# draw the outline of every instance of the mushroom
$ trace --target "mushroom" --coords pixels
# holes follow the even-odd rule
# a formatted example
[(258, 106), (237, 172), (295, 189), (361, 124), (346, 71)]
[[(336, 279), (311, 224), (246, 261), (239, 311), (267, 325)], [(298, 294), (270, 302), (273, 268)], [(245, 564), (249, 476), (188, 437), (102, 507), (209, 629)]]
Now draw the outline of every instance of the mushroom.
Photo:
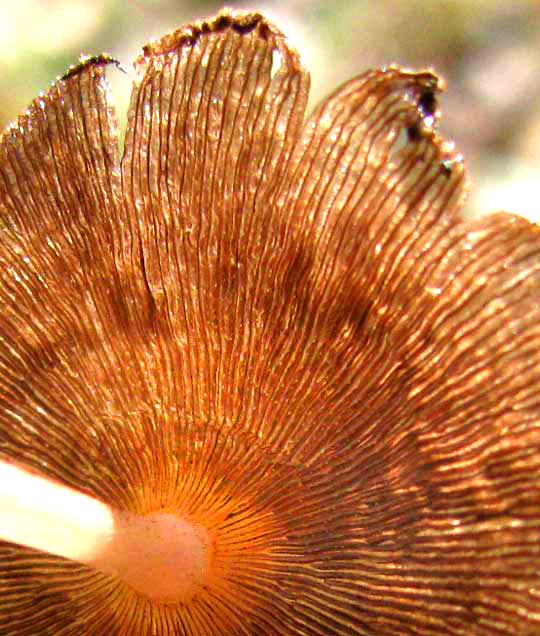
[(458, 216), (466, 188), (462, 158), (436, 134), (438, 77), (391, 67), (367, 72), (341, 87), (304, 119), (310, 78), (281, 32), (259, 14), (227, 11), (147, 44), (137, 61), (123, 157), (119, 159), (117, 126), (105, 73), (112, 60), (105, 55), (82, 61), (36, 100), (0, 140), (0, 535), (0, 631), (1, 635), (345, 635), (535, 634), (540, 630), (540, 230), (525, 220), (504, 212), (465, 222)]

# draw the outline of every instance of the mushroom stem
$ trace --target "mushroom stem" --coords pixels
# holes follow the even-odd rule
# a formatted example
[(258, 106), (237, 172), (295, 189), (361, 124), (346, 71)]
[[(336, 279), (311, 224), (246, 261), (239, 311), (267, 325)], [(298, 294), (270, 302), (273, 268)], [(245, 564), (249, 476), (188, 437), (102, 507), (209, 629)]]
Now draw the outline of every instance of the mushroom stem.
[(0, 460), (0, 538), (15, 543), (57, 555), (95, 568), (103, 573), (118, 577), (144, 596), (163, 602), (180, 600), (190, 596), (208, 572), (209, 538), (206, 529), (170, 513), (162, 512), (141, 516), (113, 509), (97, 499)]

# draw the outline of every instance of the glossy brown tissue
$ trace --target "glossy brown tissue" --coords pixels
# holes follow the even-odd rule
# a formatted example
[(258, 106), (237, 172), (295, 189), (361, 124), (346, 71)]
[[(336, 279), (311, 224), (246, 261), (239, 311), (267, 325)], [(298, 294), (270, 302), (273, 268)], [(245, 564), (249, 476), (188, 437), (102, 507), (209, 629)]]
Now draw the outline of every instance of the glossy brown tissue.
[(466, 182), (462, 160), (436, 133), (438, 78), (431, 72), (416, 73), (393, 68), (370, 71), (350, 80), (306, 116), (309, 76), (282, 33), (259, 14), (223, 12), (213, 20), (186, 27), (146, 46), (136, 63), (123, 158), (119, 159), (116, 121), (105, 73), (112, 60), (105, 55), (80, 63), (37, 99), (0, 139), (0, 455), (121, 509), (141, 514), (171, 510), (207, 528), (212, 541), (210, 564), (203, 583), (190, 598), (168, 603), (151, 601), (117, 580), (65, 559), (0, 542), (0, 633), (5, 635), (172, 636), (531, 635), (540, 634), (540, 230), (523, 219), (505, 212), (465, 221), (459, 216)]

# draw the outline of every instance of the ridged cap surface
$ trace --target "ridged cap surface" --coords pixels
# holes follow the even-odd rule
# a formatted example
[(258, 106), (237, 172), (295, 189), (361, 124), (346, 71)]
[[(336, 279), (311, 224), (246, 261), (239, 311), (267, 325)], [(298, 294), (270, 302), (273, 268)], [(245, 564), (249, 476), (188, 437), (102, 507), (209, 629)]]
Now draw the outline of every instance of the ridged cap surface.
[(0, 633), (12, 636), (173, 636), (534, 635), (540, 631), (540, 230), (523, 219), (502, 213), (471, 221), (459, 220), (465, 180), (461, 158), (436, 135), (438, 78), (430, 72), (414, 73), (394, 68), (369, 71), (341, 87), (306, 117), (309, 78), (283, 34), (258, 14), (224, 12), (212, 20), (187, 27), (146, 46), (137, 62), (123, 158), (119, 161), (116, 124), (105, 73), (110, 57), (93, 58), (70, 70), (5, 133), (0, 142), (0, 455), (135, 514), (172, 511), (209, 528), (213, 553), (205, 584), (185, 602), (162, 604), (145, 599), (120, 582), (73, 563), (10, 544), (0, 543)]

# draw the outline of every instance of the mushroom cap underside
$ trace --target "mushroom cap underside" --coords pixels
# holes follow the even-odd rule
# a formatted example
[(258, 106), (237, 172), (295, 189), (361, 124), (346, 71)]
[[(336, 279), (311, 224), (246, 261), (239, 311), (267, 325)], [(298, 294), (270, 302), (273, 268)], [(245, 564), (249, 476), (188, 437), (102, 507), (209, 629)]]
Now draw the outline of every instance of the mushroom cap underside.
[(465, 177), (462, 159), (436, 132), (438, 79), (432, 72), (415, 73), (396, 68), (372, 70), (343, 85), (305, 117), (310, 78), (280, 30), (259, 14), (224, 11), (211, 20), (188, 26), (147, 45), (137, 60), (123, 157), (119, 159), (115, 114), (104, 72), (113, 61), (105, 55), (83, 61), (60, 79), (5, 132), (0, 142), (0, 455), (122, 509), (139, 514), (174, 513), (204, 526), (212, 540), (207, 576), (192, 596), (174, 603), (159, 603), (90, 568), (7, 543), (0, 543), (0, 632), (4, 634), (171, 635), (532, 634), (540, 632), (540, 432), (539, 229), (521, 218), (502, 213), (466, 222), (460, 219)]

